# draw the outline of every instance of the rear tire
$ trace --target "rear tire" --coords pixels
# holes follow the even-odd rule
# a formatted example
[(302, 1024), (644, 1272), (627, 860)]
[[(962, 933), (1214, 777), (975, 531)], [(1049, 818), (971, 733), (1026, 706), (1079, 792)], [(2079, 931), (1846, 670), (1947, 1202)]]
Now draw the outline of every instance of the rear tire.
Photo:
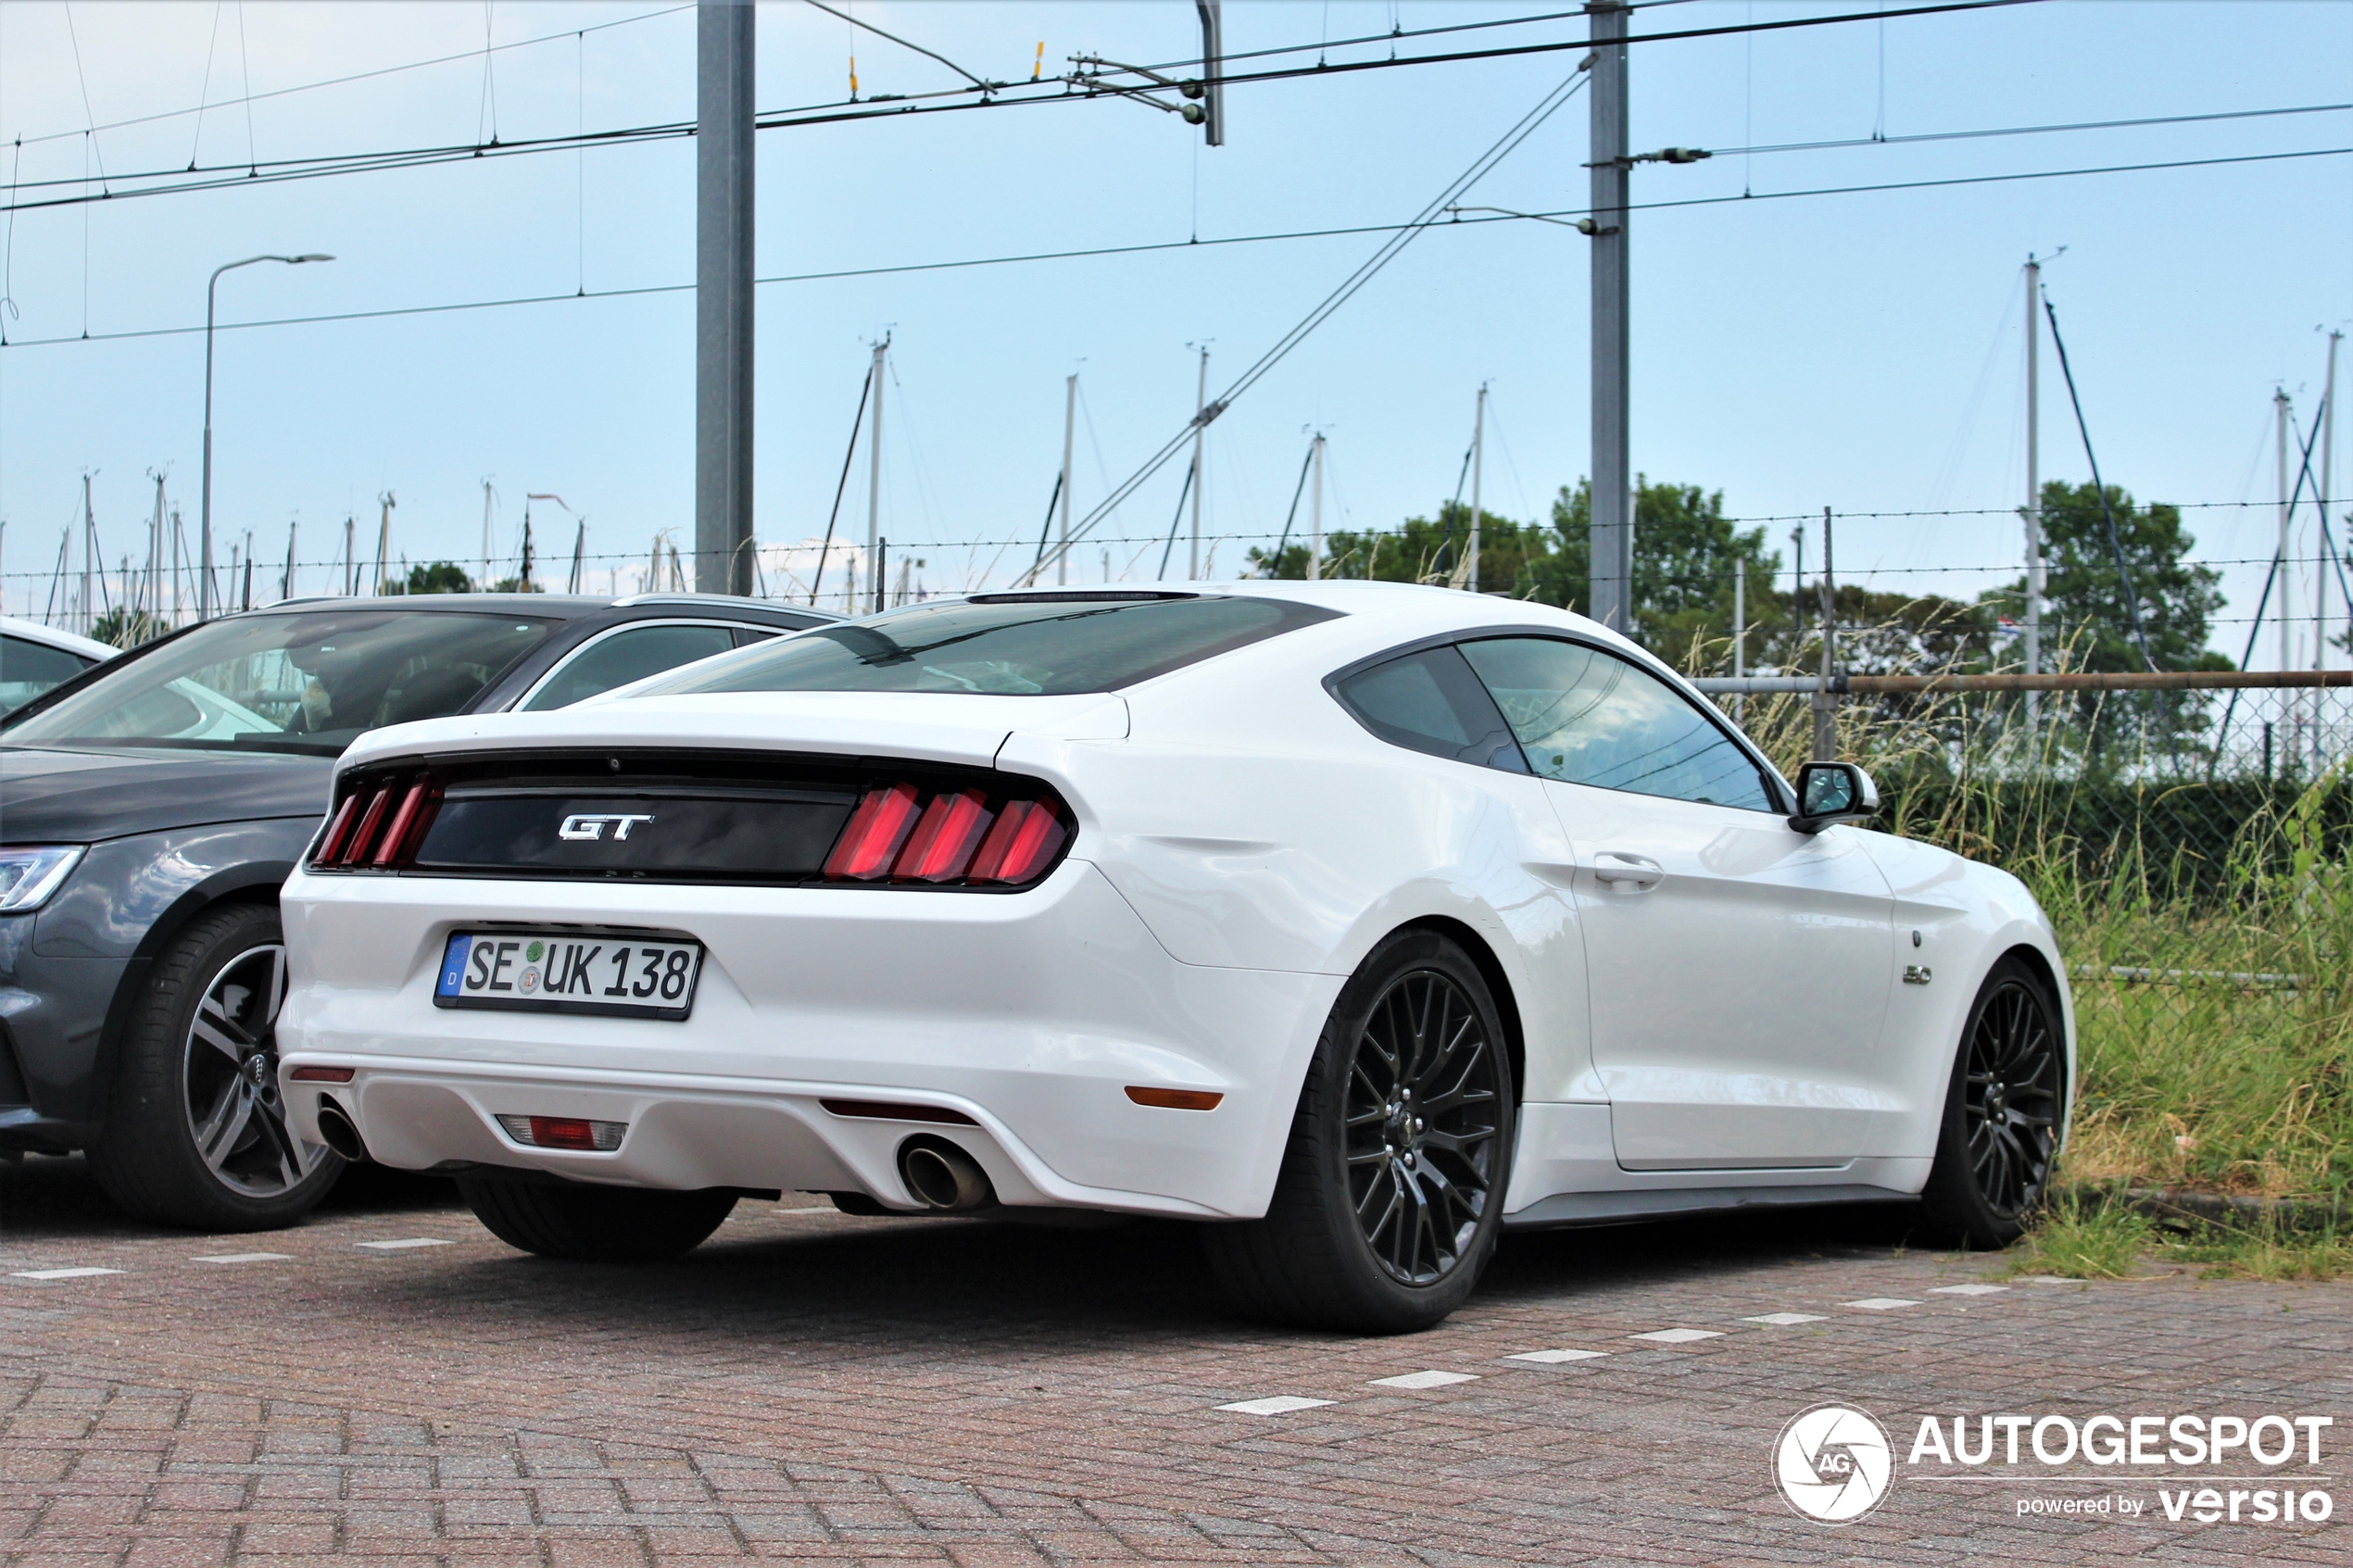
[(723, 1190), (683, 1192), (459, 1178), (457, 1185), (481, 1223), (509, 1246), (544, 1257), (598, 1262), (638, 1263), (667, 1261), (686, 1254), (710, 1236), (734, 1210), (737, 1195)]
[(87, 1152), (91, 1171), (109, 1198), (140, 1218), (215, 1233), (257, 1231), (294, 1225), (328, 1193), (346, 1164), (339, 1156), (292, 1133), (280, 1093), (274, 1025), (285, 988), (284, 947), (279, 913), (271, 906), (242, 903), (219, 906), (196, 917), (157, 958), (125, 1025), (101, 1135)]
[(1968, 1014), (1947, 1089), (1937, 1151), (1922, 1197), (1923, 1215), (1934, 1239), (1944, 1244), (1996, 1251), (2022, 1236), (2045, 1198), (2068, 1093), (2061, 1013), (2040, 974), (2014, 958), (1995, 965)]
[(1437, 1325), (1468, 1298), (1494, 1250), (1512, 1149), (1514, 1093), (1506, 1040), (1491, 994), (1478, 969), (1456, 943), (1430, 932), (1406, 931), (1383, 941), (1342, 990), (1311, 1062), (1268, 1213), (1263, 1220), (1205, 1226), (1202, 1235), (1211, 1264), (1237, 1307), (1253, 1317), (1311, 1328), (1373, 1334), (1412, 1333)]

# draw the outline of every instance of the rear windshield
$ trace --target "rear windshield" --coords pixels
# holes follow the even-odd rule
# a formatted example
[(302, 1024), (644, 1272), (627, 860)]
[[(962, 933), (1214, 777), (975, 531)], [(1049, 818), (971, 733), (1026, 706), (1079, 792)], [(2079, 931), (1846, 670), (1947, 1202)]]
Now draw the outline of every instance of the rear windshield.
[(364, 730), (461, 712), (498, 675), (544, 641), (556, 621), (529, 616), (441, 611), (326, 610), (232, 617), (204, 625), (139, 656), (126, 656), (81, 690), (1, 731), (0, 742), (21, 745), (114, 745), (273, 750), (335, 756)]
[(1282, 600), (1188, 595), (1001, 595), (902, 608), (851, 624), (826, 626), (700, 666), (671, 681), (638, 689), (640, 695), (771, 691), (892, 691), (1051, 696), (1117, 690), (1224, 652), (1336, 616), (1338, 611)]

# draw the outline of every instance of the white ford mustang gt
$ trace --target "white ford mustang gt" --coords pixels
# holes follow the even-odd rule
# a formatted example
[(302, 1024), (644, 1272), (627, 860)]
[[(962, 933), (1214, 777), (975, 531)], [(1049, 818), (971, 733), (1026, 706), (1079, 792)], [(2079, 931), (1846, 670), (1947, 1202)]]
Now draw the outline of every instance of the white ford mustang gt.
[(407, 724), (367, 735), (344, 757), (329, 821), (282, 895), (292, 981), (278, 1029), (283, 1090), (301, 1135), (398, 1168), (448, 1172), (496, 1235), (539, 1254), (614, 1259), (673, 1257), (709, 1236), (740, 1195), (821, 1191), (854, 1213), (1057, 1208), (1197, 1219), (1220, 1274), (1245, 1309), (1288, 1321), (1376, 1332), (1430, 1325), (1467, 1297), (1503, 1230), (1762, 1205), (1913, 1199), (1946, 1238), (2000, 1246), (2038, 1199), (2064, 1131), (2073, 1076), (2072, 1017), (2052, 928), (2017, 879), (1933, 847), (1851, 826), (1877, 804), (1859, 769), (1809, 763), (1794, 790), (1707, 702), (1652, 657), (1587, 620), (1536, 605), (1389, 583), (1249, 583), (1195, 590), (1013, 592), (925, 604), (724, 655), (595, 705)]

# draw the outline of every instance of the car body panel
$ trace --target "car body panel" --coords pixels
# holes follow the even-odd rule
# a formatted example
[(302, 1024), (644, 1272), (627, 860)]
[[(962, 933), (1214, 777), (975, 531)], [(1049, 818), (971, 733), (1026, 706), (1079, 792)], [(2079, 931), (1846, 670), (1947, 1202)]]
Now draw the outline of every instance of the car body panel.
[[(1881, 1038), (1895, 954), (1888, 884), (1849, 833), (1800, 834), (1773, 814), (1548, 781), (1544, 783), (1578, 850), (1579, 915), (1592, 967), (1593, 1060), (1613, 1108), (1618, 1160), (1631, 1170), (1839, 1165), (1863, 1152), (1884, 1065)], [(1645, 867), (1659, 873), (1653, 882), (1601, 881)]]

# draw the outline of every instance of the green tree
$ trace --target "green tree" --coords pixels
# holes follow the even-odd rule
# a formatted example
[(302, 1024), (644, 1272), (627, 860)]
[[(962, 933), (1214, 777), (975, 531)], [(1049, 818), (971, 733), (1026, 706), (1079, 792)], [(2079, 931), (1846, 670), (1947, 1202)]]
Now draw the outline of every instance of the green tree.
[[(1722, 492), (1638, 477), (1635, 497), (1632, 636), (1664, 657), (1687, 660), (1699, 649), (1717, 643), (1727, 652), (1732, 632), (1735, 561), (1747, 561), (1748, 663), (1785, 663), (1791, 650), (1793, 610), (1774, 586), (1782, 558), (1766, 548), (1766, 529), (1741, 530), (1724, 515)], [(1551, 506), (1554, 549), (1538, 571), (1535, 598), (1587, 612), (1591, 603), (1590, 535), (1592, 510), (1590, 482), (1562, 487)]]
[(409, 568), (405, 583), (386, 583), (385, 593), (413, 595), (463, 593), (473, 592), (472, 580), (462, 568), (450, 561), (441, 560), (426, 564), (416, 564)]
[[(2145, 670), (2102, 513), (2099, 493), (2091, 485), (2052, 480), (2042, 487), (2042, 521), (2046, 576), (2044, 645), (2066, 647), (2070, 668), (2104, 671)], [(2109, 485), (2108, 498), (2151, 658), (2160, 671), (2234, 669), (2229, 657), (2207, 647), (2212, 617), (2224, 602), (2218, 571), (2188, 561), (2196, 539), (2183, 528), (2178, 508), (2158, 502), (2138, 507), (2121, 487)], [(1986, 595), (1984, 602), (2013, 617), (2023, 611), (2023, 578)]]
[(131, 611), (118, 606), (99, 616), (88, 633), (95, 640), (120, 648), (134, 647), (170, 630), (170, 625), (144, 610)]
[[(1397, 531), (1337, 531), (1326, 536), (1323, 578), (1465, 584), (1471, 508), (1451, 500), (1441, 507), (1437, 519), (1409, 517)], [(1552, 545), (1545, 528), (1504, 518), (1481, 508), (1479, 565), (1482, 592), (1525, 593), (1532, 561), (1548, 554)], [(1282, 544), (1279, 554), (1252, 548), (1248, 557), (1259, 575), (1288, 580), (1304, 579), (1309, 547), (1303, 540)]]

